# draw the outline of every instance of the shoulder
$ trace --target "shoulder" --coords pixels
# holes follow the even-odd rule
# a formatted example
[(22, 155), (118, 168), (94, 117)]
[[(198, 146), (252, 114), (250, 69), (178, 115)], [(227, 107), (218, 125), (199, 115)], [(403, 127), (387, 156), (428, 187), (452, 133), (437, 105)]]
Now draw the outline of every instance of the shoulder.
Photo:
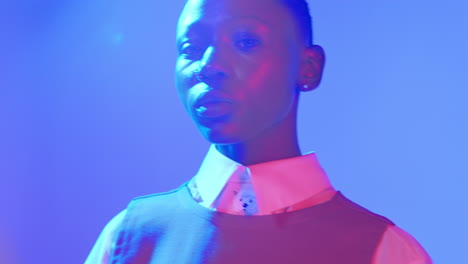
[(175, 189), (165, 192), (161, 192), (137, 197), (132, 199), (129, 203), (125, 211), (116, 220), (116, 225), (118, 224), (120, 227), (117, 231), (135, 232), (147, 226), (153, 226), (157, 224), (168, 223), (176, 213), (181, 212), (184, 206), (180, 196), (182, 195), (180, 191), (185, 185), (184, 183), (183, 185)]
[(140, 196), (133, 198), (130, 204), (133, 202), (147, 201), (161, 199), (165, 199), (174, 195), (181, 189), (186, 186), (186, 183), (185, 183), (180, 186), (172, 190), (164, 192), (160, 192), (146, 195)]
[(149, 222), (162, 221), (167, 220), (169, 214), (164, 213), (165, 208), (169, 212), (174, 209), (172, 207), (177, 200), (175, 195), (184, 185), (170, 191), (158, 193), (137, 197), (131, 200), (126, 209), (123, 210), (111, 219), (104, 228), (98, 238), (85, 263), (87, 264), (96, 263), (106, 263), (111, 253), (123, 230), (128, 230), (139, 227), (141, 225)]
[(127, 214), (139, 213), (145, 211), (150, 211), (154, 212), (155, 210), (159, 211), (163, 211), (166, 209), (174, 208), (176, 203), (179, 202), (178, 195), (180, 190), (187, 184), (185, 183), (179, 187), (169, 191), (156, 193), (137, 197), (131, 200), (127, 207)]
[(431, 264), (432, 261), (428, 254), (417, 240), (407, 232), (400, 228), (394, 225), (387, 228), (383, 236), (375, 253), (373, 264), (409, 263), (414, 264)]
[(355, 223), (359, 222), (367, 227), (375, 226), (382, 231), (379, 241), (375, 250), (373, 264), (389, 264), (400, 263), (423, 264), (431, 264), (432, 262), (429, 256), (417, 240), (408, 233), (394, 224), (391, 220), (381, 215), (375, 213), (350, 200), (340, 193), (338, 193), (337, 201), (339, 205), (354, 216), (354, 219), (359, 219)]
[(109, 257), (113, 247), (114, 241), (119, 230), (121, 226), (127, 212), (126, 210), (123, 210), (109, 221), (104, 228), (99, 236), (88, 257), (84, 264), (106, 263)]
[(109, 221), (105, 228), (104, 227), (103, 233), (105, 233), (111, 235), (115, 234), (120, 227), (127, 213), (127, 209), (124, 209)]
[(387, 225), (393, 226), (394, 224), (392, 221), (385, 217), (379, 214), (375, 213), (360, 205), (352, 201), (346, 197), (340, 192), (338, 192), (336, 196), (336, 200), (339, 205), (360, 218), (364, 220), (372, 221), (377, 223), (381, 223), (382, 225), (389, 226)]

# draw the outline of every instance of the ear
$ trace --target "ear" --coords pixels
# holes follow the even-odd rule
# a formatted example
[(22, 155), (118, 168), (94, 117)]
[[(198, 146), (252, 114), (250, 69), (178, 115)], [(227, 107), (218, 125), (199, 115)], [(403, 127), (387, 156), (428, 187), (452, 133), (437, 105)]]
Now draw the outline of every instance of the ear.
[(302, 56), (300, 70), (300, 74), (298, 82), (300, 92), (301, 91), (309, 91), (313, 90), (318, 87), (321, 81), (322, 77), (323, 70), (325, 62), (325, 55), (322, 46), (314, 45), (305, 49)]

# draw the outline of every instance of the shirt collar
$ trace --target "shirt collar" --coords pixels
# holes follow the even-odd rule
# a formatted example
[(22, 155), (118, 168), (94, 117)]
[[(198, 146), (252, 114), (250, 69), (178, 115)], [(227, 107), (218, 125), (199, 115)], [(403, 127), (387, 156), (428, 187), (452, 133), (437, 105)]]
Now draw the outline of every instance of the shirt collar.
[(255, 164), (248, 166), (244, 166), (228, 158), (219, 152), (213, 144), (209, 150), (198, 172), (189, 184), (196, 189), (192, 194), (196, 200), (206, 207), (214, 209), (213, 205), (227, 183), (231, 181), (242, 181), (246, 180), (252, 183), (260, 210), (264, 212), (270, 212), (293, 204), (304, 200), (326, 190), (333, 189), (327, 175), (321, 167), (315, 153), (311, 152), (301, 156)]

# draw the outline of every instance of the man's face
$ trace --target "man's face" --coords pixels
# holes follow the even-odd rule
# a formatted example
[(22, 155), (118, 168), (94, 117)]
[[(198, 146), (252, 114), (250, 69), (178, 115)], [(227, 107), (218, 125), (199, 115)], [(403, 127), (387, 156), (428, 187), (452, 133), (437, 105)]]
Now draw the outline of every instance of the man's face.
[(176, 66), (176, 82), (179, 95), (186, 109), (205, 138), (215, 144), (231, 144), (240, 143), (260, 136), (269, 130), (274, 130), (281, 121), (295, 113), (297, 95), (296, 86), (299, 75), (300, 54), (304, 48), (295, 23), (289, 11), (275, 0), (189, 0), (180, 18), (177, 33), (177, 40), (179, 53)]

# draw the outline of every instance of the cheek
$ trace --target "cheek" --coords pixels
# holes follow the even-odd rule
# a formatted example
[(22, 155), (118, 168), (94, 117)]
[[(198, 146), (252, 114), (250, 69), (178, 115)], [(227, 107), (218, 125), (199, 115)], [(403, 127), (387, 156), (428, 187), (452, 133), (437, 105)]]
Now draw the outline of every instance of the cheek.
[(196, 66), (194, 63), (191, 63), (186, 60), (179, 59), (176, 64), (175, 73), (175, 82), (178, 93), (180, 98), (185, 106), (187, 105), (187, 94), (189, 90), (190, 87), (194, 85), (193, 70)]
[(247, 67), (243, 67), (243, 71), (240, 79), (239, 79), (243, 86), (245, 86), (244, 93), (244, 99), (247, 100), (250, 98), (256, 101), (255, 104), (262, 104), (261, 101), (273, 105), (273, 106), (288, 100), (295, 94), (295, 85), (297, 77), (297, 73), (298, 67), (295, 65), (293, 60), (284, 53), (278, 54), (266, 54), (260, 58), (257, 58), (254, 62), (247, 64)]
[(194, 63), (187, 60), (182, 59), (178, 59), (176, 63), (175, 72), (176, 81), (177, 85), (181, 84), (182, 85), (187, 85), (192, 76), (195, 67)]
[(245, 102), (242, 114), (243, 121), (254, 126), (270, 126), (282, 119), (289, 113), (296, 97), (296, 85), (298, 66), (295, 65), (295, 60), (291, 57), (289, 52), (279, 52), (277, 53), (271, 52), (255, 59), (254, 61), (245, 65), (243, 75), (239, 81), (239, 86), (243, 86), (239, 94), (241, 101)]
[(289, 86), (294, 86), (298, 75), (298, 58), (295, 58), (294, 53), (288, 45), (283, 45), (277, 44), (254, 56), (243, 58), (236, 71), (236, 76), (248, 86), (252, 89), (260, 89), (265, 86), (274, 87), (281, 86), (283, 90)]

